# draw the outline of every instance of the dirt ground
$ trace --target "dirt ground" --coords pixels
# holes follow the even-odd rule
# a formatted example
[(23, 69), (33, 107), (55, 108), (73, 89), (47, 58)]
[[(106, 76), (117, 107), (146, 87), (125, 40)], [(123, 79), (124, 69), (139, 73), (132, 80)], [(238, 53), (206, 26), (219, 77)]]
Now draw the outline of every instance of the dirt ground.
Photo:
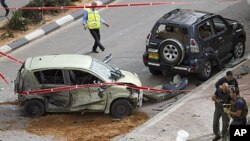
[(104, 115), (103, 113), (88, 113), (83, 115), (79, 114), (53, 114), (38, 118), (34, 118), (28, 123), (28, 127), (25, 130), (28, 132), (39, 135), (50, 135), (55, 136), (56, 139), (61, 139), (71, 141), (97, 141), (101, 140), (104, 141), (109, 140), (114, 137), (126, 133), (145, 122), (148, 118), (146, 113), (139, 112), (135, 112), (130, 116), (121, 120), (116, 120), (112, 119), (112, 117), (108, 115)]

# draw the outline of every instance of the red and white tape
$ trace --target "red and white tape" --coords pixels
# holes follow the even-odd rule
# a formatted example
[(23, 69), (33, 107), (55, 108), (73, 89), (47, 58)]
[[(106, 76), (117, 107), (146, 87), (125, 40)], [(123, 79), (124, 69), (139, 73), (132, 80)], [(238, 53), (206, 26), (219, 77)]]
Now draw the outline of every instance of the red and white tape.
[(64, 6), (48, 7), (25, 7), (19, 8), (15, 7), (1, 8), (0, 9), (4, 9), (17, 10), (56, 10), (71, 9), (75, 9), (92, 8), (109, 8), (126, 7), (130, 7), (147, 6), (164, 5), (183, 5), (199, 3), (201, 2), (148, 2), (146, 3), (136, 3), (120, 4), (112, 4), (106, 5), (92, 6), (88, 5), (78, 6)]
[(3, 80), (6, 84), (10, 84), (9, 83), (3, 74), (0, 72), (0, 79), (4, 79)]
[(108, 86), (113, 85), (120, 86), (124, 86), (128, 88), (134, 89), (147, 91), (160, 92), (189, 92), (192, 90), (170, 90), (158, 89), (149, 87), (137, 86), (129, 84), (119, 83), (100, 83), (98, 84), (89, 84), (77, 85), (71, 86), (59, 87), (47, 89), (35, 90), (31, 91), (27, 91), (19, 92), (19, 94), (24, 95), (35, 94), (52, 93), (61, 91), (70, 90), (85, 88), (90, 87), (95, 87)]
[[(47, 89), (36, 90), (30, 91), (26, 91), (20, 92), (18, 93), (23, 95), (28, 94), (39, 94), (52, 92), (56, 92), (60, 91), (69, 90), (77, 89), (89, 87), (97, 87), (111, 85), (126, 86), (128, 88), (142, 90), (146, 91), (161, 92), (189, 92), (192, 90), (167, 90), (152, 88), (151, 87), (137, 86), (129, 84), (119, 83), (101, 83), (99, 84), (89, 84), (77, 85), (71, 86), (59, 87)], [(2, 52), (0, 52), (1, 55), (5, 56), (10, 59), (15, 61), (21, 64), (25, 63), (24, 62), (14, 57), (9, 55)], [(1, 78), (7, 83), (5, 84), (9, 84), (7, 80), (1, 72), (0, 74), (0, 78)]]
[[(205, 3), (204, 1), (200, 1), (198, 2), (153, 2), (137, 3), (119, 4), (110, 4), (106, 5), (92, 6), (88, 5), (76, 6), (65, 6), (47, 7), (24, 7), (20, 8), (16, 7), (0, 8), (1, 9), (19, 10), (58, 10), (71, 9), (75, 9), (92, 8), (110, 8), (131, 7), (148, 6), (165, 5), (188, 5), (192, 4)], [(219, 1), (216, 2), (231, 2), (240, 1), (238, 0), (221, 0)]]
[(20, 64), (23, 64), (24, 62), (14, 57), (9, 55), (2, 52), (0, 52), (0, 55), (2, 55), (10, 59), (15, 61), (16, 62)]

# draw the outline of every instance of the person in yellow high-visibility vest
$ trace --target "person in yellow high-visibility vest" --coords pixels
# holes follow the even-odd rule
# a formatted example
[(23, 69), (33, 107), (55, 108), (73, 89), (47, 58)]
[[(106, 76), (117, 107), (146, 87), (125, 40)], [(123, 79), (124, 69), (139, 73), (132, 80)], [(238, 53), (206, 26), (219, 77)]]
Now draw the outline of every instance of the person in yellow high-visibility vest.
[[(95, 7), (93, 7), (93, 8), (85, 10), (83, 15), (83, 19), (82, 23), (84, 26), (84, 30), (89, 29), (89, 30), (95, 41), (94, 45), (92, 49), (92, 52), (95, 53), (100, 53), (97, 50), (98, 45), (99, 47), (103, 52), (105, 50), (104, 46), (101, 44), (100, 39), (101, 38), (100, 34), (100, 30), (101, 24), (103, 24), (107, 27), (109, 27), (109, 26), (102, 18), (99, 13), (96, 9)], [(92, 6), (97, 6), (97, 4), (96, 2), (92, 2), (91, 5)]]

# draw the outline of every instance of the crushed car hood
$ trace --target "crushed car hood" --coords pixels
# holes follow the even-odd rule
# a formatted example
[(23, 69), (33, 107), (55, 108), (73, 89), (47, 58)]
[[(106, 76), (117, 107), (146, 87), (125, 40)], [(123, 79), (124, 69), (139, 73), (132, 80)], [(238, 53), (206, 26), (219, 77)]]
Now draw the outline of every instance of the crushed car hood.
[(121, 70), (121, 71), (124, 76), (124, 77), (119, 79), (118, 81), (117, 79), (117, 82), (124, 83), (129, 83), (133, 84), (137, 86), (141, 86), (141, 82), (138, 76), (136, 75), (138, 74), (134, 74), (132, 73), (127, 71)]

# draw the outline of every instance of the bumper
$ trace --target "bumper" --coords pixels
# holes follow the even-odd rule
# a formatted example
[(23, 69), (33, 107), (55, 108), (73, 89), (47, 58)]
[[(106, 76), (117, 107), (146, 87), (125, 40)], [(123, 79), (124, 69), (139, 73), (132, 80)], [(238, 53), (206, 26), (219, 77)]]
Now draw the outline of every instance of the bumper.
[(131, 101), (132, 99), (132, 103), (134, 103), (134, 107), (142, 107), (143, 95), (143, 91), (141, 90), (139, 90), (139, 93), (132, 93), (130, 96)]
[(161, 61), (159, 60), (161, 59), (156, 60), (158, 59), (152, 59), (148, 57), (148, 52), (145, 52), (143, 55), (143, 61), (145, 66), (150, 67), (157, 70), (162, 70), (162, 71), (166, 70), (170, 70), (180, 72), (194, 73), (198, 73), (201, 72), (202, 66), (204, 66), (204, 64), (205, 64), (203, 60), (194, 59), (190, 60), (190, 65), (181, 65), (175, 66), (169, 65)]

